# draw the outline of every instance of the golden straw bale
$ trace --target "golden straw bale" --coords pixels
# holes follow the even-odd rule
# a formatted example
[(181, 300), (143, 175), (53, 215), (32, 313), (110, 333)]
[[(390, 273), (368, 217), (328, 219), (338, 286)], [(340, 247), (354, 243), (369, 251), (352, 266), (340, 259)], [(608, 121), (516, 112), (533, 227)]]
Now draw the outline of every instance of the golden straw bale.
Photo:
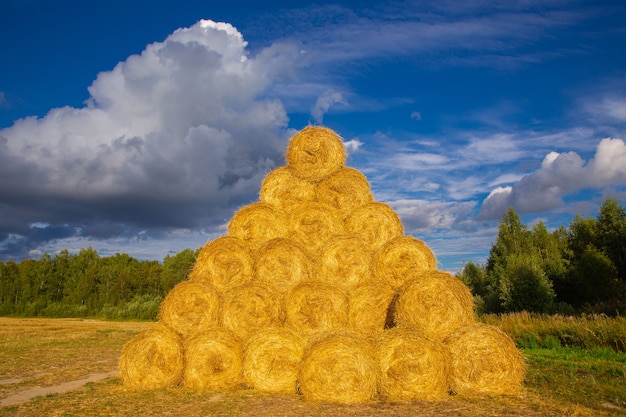
[(337, 285), (347, 291), (357, 286), (360, 282), (369, 280), (371, 276), (370, 266), (372, 257), (372, 253), (369, 246), (362, 241), (358, 235), (343, 235), (333, 237), (322, 246), (320, 250), (320, 266), (318, 276), (320, 280)]
[(196, 281), (207, 282), (213, 285), (220, 291), (224, 291), (247, 283), (252, 279), (253, 273), (253, 265), (254, 259), (253, 254), (248, 245), (240, 239), (230, 236), (222, 236), (206, 244), (199, 253), (194, 265), (189, 275), (190, 280)]
[(216, 328), (206, 332), (198, 334), (185, 342), (184, 387), (202, 391), (213, 391), (234, 388), (242, 381), (242, 349), (239, 340), (228, 331)]
[(400, 328), (388, 329), (378, 337), (376, 345), (379, 369), (379, 392), (382, 399), (389, 402), (418, 400), (429, 401), (441, 401), (449, 398), (449, 383), (450, 353), (442, 342), (434, 341), (424, 337), (414, 330)]
[(232, 217), (228, 225), (228, 232), (230, 236), (236, 237), (248, 243), (252, 250), (256, 250), (266, 242), (274, 238), (285, 237), (287, 233), (287, 229), (286, 218), (284, 212), (269, 204), (259, 202), (255, 202), (239, 209)]
[(335, 207), (340, 210), (345, 218), (354, 210), (359, 207), (374, 201), (370, 185), (367, 179), (359, 170), (349, 167), (344, 167), (329, 177), (319, 183), (316, 190), (317, 200)]
[(278, 238), (269, 241), (261, 247), (257, 254), (254, 265), (254, 280), (273, 289), (282, 294), (286, 293), (292, 288), (300, 282), (309, 280), (315, 277), (316, 273), (315, 263), (306, 249), (300, 244), (290, 239), (284, 238)]
[(161, 303), (158, 316), (160, 321), (179, 334), (184, 338), (196, 333), (217, 326), (219, 322), (221, 303), (221, 295), (212, 285), (201, 282), (187, 281), (183, 281), (178, 284), (169, 292)]
[(457, 278), (446, 272), (437, 270), (431, 270), (414, 274), (415, 278), (409, 281), (397, 290), (397, 297), (392, 305), (396, 326), (416, 329), (426, 337), (436, 340), (441, 340), (460, 328), (474, 322), (473, 303), (473, 298), (468, 288)]
[(288, 328), (279, 328), (275, 327), (262, 330), (249, 340), (244, 350), (243, 357), (243, 373), (246, 383), (257, 390), (268, 392), (295, 394), (298, 371), (302, 360), (305, 346), (305, 339), (296, 332)]
[(316, 126), (308, 126), (303, 129), (292, 137), (288, 145), (286, 155), (285, 155), (288, 166), (293, 172), (297, 176), (308, 181), (317, 182), (332, 174), (344, 166), (346, 155), (343, 144), (339, 136), (333, 131), (327, 128)]
[(496, 327), (482, 323), (475, 323), (458, 330), (443, 341), (452, 355), (450, 380), (452, 390), (461, 395), (491, 395), (514, 394), (521, 392), (526, 372), (526, 367), (524, 359), (509, 336)]
[(295, 204), (300, 204), (316, 201), (316, 187), (314, 183), (297, 177), (288, 167), (279, 167), (269, 172), (263, 181), (260, 189), (259, 196), (260, 202), (271, 204), (282, 209), (288, 209)]
[(316, 252), (332, 237), (344, 234), (344, 223), (338, 210), (325, 204), (319, 203), (311, 203), (295, 206), (290, 212), (289, 221), (289, 225), (291, 233), (290, 237), (309, 249), (312, 252)]
[(394, 288), (398, 288), (418, 271), (428, 270), (432, 270), (436, 269), (436, 260), (434, 255), (425, 243), (419, 239), (407, 235), (403, 235), (394, 238), (386, 242), (374, 255), (372, 267), (375, 276), (382, 282), (386, 283)]
[(362, 403), (372, 401), (376, 395), (377, 383), (377, 378), (375, 354), (372, 344), (364, 337), (355, 333), (344, 330), (330, 332), (313, 339), (305, 351), (298, 379), (299, 389), (305, 400), (338, 403)]
[(221, 322), (224, 328), (230, 331), (244, 342), (251, 336), (260, 330), (266, 327), (283, 325), (284, 321), (284, 312), (280, 297), (273, 291), (267, 287), (257, 284), (250, 284), (230, 290), (224, 297)]
[(285, 300), (286, 324), (303, 335), (307, 336), (331, 330), (346, 327), (348, 320), (349, 306), (347, 296), (338, 287), (319, 281), (302, 282), (295, 287), (286, 295)]
[(400, 219), (393, 209), (387, 204), (380, 202), (372, 202), (356, 209), (346, 218), (346, 232), (360, 235), (364, 242), (371, 246), (372, 250), (378, 250), (384, 243), (393, 238), (403, 234), (403, 225)]
[(120, 377), (125, 386), (136, 388), (153, 389), (176, 386), (182, 382), (184, 361), (183, 356), (183, 345), (178, 335), (161, 323), (156, 323), (154, 326), (141, 332), (124, 345), (119, 360)]
[(383, 331), (385, 327), (388, 310), (394, 295), (394, 290), (387, 285), (370, 281), (361, 284), (349, 293), (349, 318), (348, 323), (350, 328), (368, 335), (374, 335)]

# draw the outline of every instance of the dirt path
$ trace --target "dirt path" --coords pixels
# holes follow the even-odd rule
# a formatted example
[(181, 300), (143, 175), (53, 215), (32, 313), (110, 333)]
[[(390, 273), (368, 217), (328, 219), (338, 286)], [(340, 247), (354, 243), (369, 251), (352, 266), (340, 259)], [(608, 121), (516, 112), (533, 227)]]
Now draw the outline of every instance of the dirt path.
[[(111, 371), (113, 372), (91, 374), (83, 379), (66, 382), (55, 386), (43, 387), (39, 387), (26, 390), (2, 399), (0, 399), (0, 406), (10, 406), (25, 403), (36, 397), (52, 394), (57, 394), (62, 393), (79, 388), (88, 383), (97, 381), (117, 376), (119, 372), (117, 371)], [(11, 382), (15, 380), (7, 380)]]

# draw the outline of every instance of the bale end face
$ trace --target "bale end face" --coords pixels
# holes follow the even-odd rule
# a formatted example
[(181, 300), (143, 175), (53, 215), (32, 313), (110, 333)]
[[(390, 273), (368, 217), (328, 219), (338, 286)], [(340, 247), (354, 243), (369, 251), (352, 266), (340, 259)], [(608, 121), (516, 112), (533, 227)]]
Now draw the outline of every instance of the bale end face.
[(178, 335), (161, 323), (157, 323), (152, 327), (140, 333), (123, 346), (119, 361), (120, 376), (124, 386), (145, 389), (154, 389), (177, 386), (182, 382), (184, 365), (183, 356), (183, 345)]
[(348, 404), (365, 403), (374, 400), (376, 393), (376, 367), (374, 350), (371, 344), (363, 337), (347, 331), (336, 331), (322, 335), (312, 341), (305, 351), (303, 361), (298, 376), (299, 389), (305, 400)]
[(526, 365), (523, 357), (509, 336), (496, 327), (482, 323), (475, 323), (460, 329), (448, 337), (444, 342), (451, 354), (451, 372), (450, 376), (451, 388), (457, 393), (464, 396), (518, 394), (523, 388), (523, 384), (526, 373)]
[(386, 331), (378, 337), (376, 344), (379, 369), (379, 387), (381, 399), (392, 402), (420, 400), (425, 401), (440, 401), (449, 399), (449, 382), (450, 354), (446, 347), (440, 342), (433, 341), (422, 336), (417, 332), (409, 329), (395, 328)]
[(289, 143), (285, 157), (287, 161), (288, 166), (296, 176), (308, 181), (314, 182), (318, 182), (336, 172), (344, 166), (346, 155), (342, 141), (336, 133), (330, 129), (317, 126), (308, 126), (293, 136)]

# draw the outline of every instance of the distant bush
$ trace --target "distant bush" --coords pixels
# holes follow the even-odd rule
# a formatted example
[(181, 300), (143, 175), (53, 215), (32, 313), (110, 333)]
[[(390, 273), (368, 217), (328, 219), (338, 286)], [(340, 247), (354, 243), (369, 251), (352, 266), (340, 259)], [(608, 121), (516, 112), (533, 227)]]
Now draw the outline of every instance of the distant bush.
[(62, 318), (87, 317), (89, 314), (88, 310), (86, 306), (82, 305), (59, 303), (54, 303), (47, 305), (44, 309), (40, 311), (40, 316), (46, 317), (57, 318)]
[(149, 320), (156, 320), (158, 312), (158, 310), (162, 300), (161, 296), (142, 295), (134, 298), (129, 302), (120, 307), (116, 307), (109, 305), (104, 306), (100, 312), (100, 315), (111, 320), (126, 320), (130, 319)]

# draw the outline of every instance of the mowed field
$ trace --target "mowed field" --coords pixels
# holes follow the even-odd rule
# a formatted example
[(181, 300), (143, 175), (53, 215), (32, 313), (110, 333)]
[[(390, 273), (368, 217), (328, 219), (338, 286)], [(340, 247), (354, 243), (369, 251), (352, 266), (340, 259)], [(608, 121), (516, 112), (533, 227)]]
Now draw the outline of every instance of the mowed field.
[(0, 318), (0, 416), (313, 416), (626, 416), (626, 353), (607, 350), (595, 352), (578, 349), (523, 349), (529, 368), (524, 392), (516, 396), (473, 398), (451, 397), (449, 401), (438, 403), (417, 402), (396, 404), (378, 403), (351, 405), (338, 405), (305, 402), (298, 395), (270, 395), (247, 389), (224, 392), (201, 393), (179, 388), (155, 390), (131, 390), (124, 387), (117, 375), (117, 361), (123, 345), (140, 331), (154, 324), (147, 322), (114, 322), (74, 319), (28, 319)]

